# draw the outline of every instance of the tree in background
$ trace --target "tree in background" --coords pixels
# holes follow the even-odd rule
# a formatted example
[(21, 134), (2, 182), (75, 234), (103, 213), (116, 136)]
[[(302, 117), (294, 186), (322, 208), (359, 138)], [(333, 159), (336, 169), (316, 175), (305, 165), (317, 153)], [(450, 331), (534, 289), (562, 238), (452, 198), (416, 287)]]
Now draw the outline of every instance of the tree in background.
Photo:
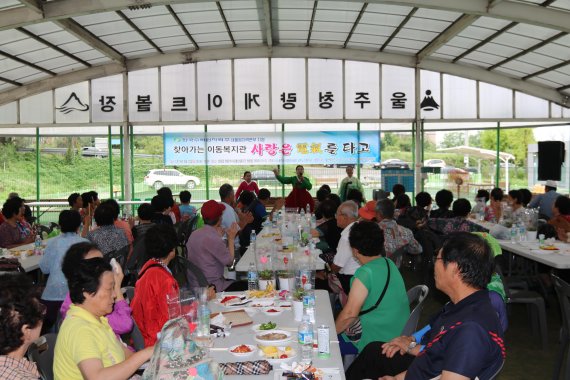
[[(536, 143), (532, 129), (528, 128), (521, 129), (502, 129), (501, 131), (499, 149), (502, 152), (512, 153), (515, 157), (515, 164), (518, 166), (526, 166), (527, 153), (529, 144)], [(486, 149), (495, 150), (496, 148), (496, 130), (481, 131), (481, 147)]]
[(465, 144), (465, 136), (464, 132), (450, 132), (445, 134), (443, 139), (440, 143), (440, 148), (449, 148), (466, 145)]

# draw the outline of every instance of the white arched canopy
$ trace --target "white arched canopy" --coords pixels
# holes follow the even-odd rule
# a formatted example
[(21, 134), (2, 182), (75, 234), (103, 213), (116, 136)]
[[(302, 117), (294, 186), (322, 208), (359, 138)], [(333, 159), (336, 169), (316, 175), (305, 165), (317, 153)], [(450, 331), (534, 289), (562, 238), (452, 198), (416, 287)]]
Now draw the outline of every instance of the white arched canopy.
[(359, 60), (418, 68), (451, 74), (516, 90), (567, 107), (570, 93), (570, 46), (569, 7), (565, 0), (534, 1), (464, 0), (369, 0), (329, 1), (289, 0), (97, 0), (60, 0), (56, 1), (5, 0), (0, 7), (0, 105), (52, 89), (87, 80), (144, 68), (217, 59), (269, 57), (274, 58), (298, 57)]

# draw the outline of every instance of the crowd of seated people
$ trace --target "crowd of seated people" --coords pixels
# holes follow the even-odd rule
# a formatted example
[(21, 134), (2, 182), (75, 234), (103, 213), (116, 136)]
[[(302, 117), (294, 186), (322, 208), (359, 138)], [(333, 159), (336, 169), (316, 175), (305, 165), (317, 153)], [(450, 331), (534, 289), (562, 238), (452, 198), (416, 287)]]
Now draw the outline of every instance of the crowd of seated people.
[[(512, 190), (505, 196), (501, 188), (476, 193), (476, 210), (466, 198), (453, 199), (452, 191), (442, 189), (433, 197), (427, 192), (417, 193), (413, 206), (404, 186), (398, 184), (392, 188), (393, 197), (365, 202), (361, 191), (353, 187), (346, 192), (344, 202), (325, 185), (320, 188), (316, 205), (317, 227), (311, 231), (328, 269), (318, 273), (317, 287), (339, 294), (341, 309), (334, 323), (343, 353), (351, 352), (351, 347), (360, 354), (347, 373), (347, 379), (376, 378), (431, 378), (446, 373), (469, 378), (487, 378), (499, 368), (504, 358), (503, 334), (506, 328), (505, 297), (500, 277), (493, 273), (492, 257), (501, 253), (498, 243), (478, 221), (470, 218), (474, 214), (483, 214), (486, 221), (500, 222), (506, 209), (511, 209), (511, 217), (521, 216), (525, 208), (540, 204), (542, 216), (550, 203), (549, 222), (559, 240), (568, 241), (570, 230), (570, 199), (550, 187), (545, 195), (529, 198), (526, 189)], [(244, 188), (237, 200), (232, 185), (224, 184), (219, 188), (220, 200), (209, 200), (199, 207), (190, 206), (191, 193), (181, 191), (177, 204), (170, 189), (161, 188), (151, 202), (138, 205), (136, 221), (119, 219), (120, 205), (114, 200), (100, 200), (95, 192), (73, 193), (68, 198), (70, 209), (60, 212), (58, 223), (61, 233), (49, 240), (39, 265), (42, 272), (49, 276), (43, 290), (31, 284), (26, 276), (12, 277), (0, 276), (0, 363), (0, 377), (16, 374), (25, 380), (40, 377), (36, 366), (25, 359), (27, 348), (43, 332), (58, 331), (54, 360), (55, 379), (108, 378), (128, 379), (150, 357), (158, 335), (168, 319), (167, 297), (178, 293), (181, 287), (169, 264), (180, 254), (176, 229), (181, 223), (198, 216), (202, 222), (186, 242), (185, 258), (200, 270), (211, 287), (210, 298), (214, 297), (213, 291), (241, 291), (247, 289), (246, 281), (226, 277), (228, 268), (247, 250), (251, 231), (261, 232), (263, 220), (271, 219), (284, 203), (283, 198), (271, 203), (269, 190), (261, 188), (257, 193)], [(414, 336), (399, 336), (411, 312), (397, 254), (431, 256), (436, 286), (452, 301)], [(15, 195), (6, 201), (2, 210), (4, 219), (0, 227), (0, 246), (10, 248), (34, 241), (34, 230), (25, 215), (24, 200)], [(134, 273), (134, 297), (129, 303), (120, 290), (126, 278), (121, 267), (111, 267), (108, 255), (128, 247), (126, 267)], [(145, 349), (137, 352), (122, 340), (136, 325), (143, 334)], [(362, 330), (354, 337), (355, 321)], [(450, 320), (458, 327), (450, 328)], [(433, 200), (438, 209), (432, 210)]]

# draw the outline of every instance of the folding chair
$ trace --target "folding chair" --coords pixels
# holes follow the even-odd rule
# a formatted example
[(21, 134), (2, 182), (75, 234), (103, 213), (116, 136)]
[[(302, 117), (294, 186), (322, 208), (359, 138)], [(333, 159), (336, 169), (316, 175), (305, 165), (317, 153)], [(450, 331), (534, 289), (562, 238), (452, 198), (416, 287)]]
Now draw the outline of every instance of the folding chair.
[[(562, 318), (562, 326), (560, 332), (560, 343), (561, 343), (554, 369), (553, 379), (559, 379), (561, 372), (564, 374), (563, 379), (570, 379), (570, 352), (569, 348), (570, 338), (570, 285), (556, 275), (552, 275), (555, 290), (559, 300)], [(564, 357), (566, 353), (566, 363), (564, 363)]]
[(409, 300), (410, 307), (415, 304), (415, 306), (410, 314), (410, 316), (401, 334), (405, 336), (409, 336), (416, 331), (417, 327), (425, 301), (429, 292), (429, 288), (425, 285), (417, 285), (407, 291), (408, 300)]
[(38, 369), (44, 380), (53, 380), (54, 378), (53, 372), (54, 350), (57, 337), (57, 334), (53, 333), (49, 333), (38, 338), (35, 342), (31, 344), (28, 350), (28, 355), (29, 359), (37, 364)]

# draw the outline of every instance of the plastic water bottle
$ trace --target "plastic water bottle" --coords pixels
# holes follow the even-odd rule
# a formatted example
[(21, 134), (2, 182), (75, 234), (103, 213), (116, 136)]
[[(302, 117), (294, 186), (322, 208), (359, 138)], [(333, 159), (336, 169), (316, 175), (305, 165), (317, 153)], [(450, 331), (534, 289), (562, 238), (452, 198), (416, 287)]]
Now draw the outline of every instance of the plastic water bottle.
[(302, 321), (299, 325), (298, 330), (298, 341), (301, 351), (301, 356), (300, 360), (302, 364), (307, 364), (311, 363), (312, 359), (313, 343), (313, 336), (314, 334), (313, 329), (313, 325), (310, 321), (309, 316), (305, 314), (302, 319)]
[(478, 220), (480, 221), (484, 221), (485, 217), (485, 209), (484, 204), (479, 208), (478, 215)]
[(517, 227), (514, 223), (511, 228), (510, 234), (511, 242), (511, 243), (515, 244), (517, 241), (518, 228)]
[(519, 241), (523, 242), (526, 241), (526, 227), (523, 222), (522, 224), (521, 222), (519, 229)]
[(307, 214), (311, 214), (311, 210), (310, 205), (308, 202), (305, 209)]
[(256, 242), (256, 234), (255, 230), (252, 230), (250, 236), (250, 247), (255, 251), (253, 251), (255, 254)]
[(41, 247), (42, 241), (40, 235), (38, 234), (35, 239), (34, 244), (34, 255), (41, 255)]
[(301, 209), (300, 214), (300, 216), (301, 220), (305, 218), (305, 209)]
[(316, 229), (317, 225), (316, 224), (317, 220), (316, 222), (316, 216), (313, 214), (311, 214), (310, 224), (310, 228), (312, 229)]
[(303, 297), (303, 312), (308, 316), (311, 323), (315, 323), (315, 302), (316, 302), (314, 293), (311, 289), (311, 291), (307, 291), (305, 295)]
[(257, 290), (258, 288), (258, 276), (256, 267), (254, 263), (252, 261), (249, 266), (247, 275), (248, 283), (248, 290)]
[(198, 335), (202, 337), (208, 337), (210, 334), (210, 310), (208, 306), (207, 302), (200, 302), (198, 310)]

